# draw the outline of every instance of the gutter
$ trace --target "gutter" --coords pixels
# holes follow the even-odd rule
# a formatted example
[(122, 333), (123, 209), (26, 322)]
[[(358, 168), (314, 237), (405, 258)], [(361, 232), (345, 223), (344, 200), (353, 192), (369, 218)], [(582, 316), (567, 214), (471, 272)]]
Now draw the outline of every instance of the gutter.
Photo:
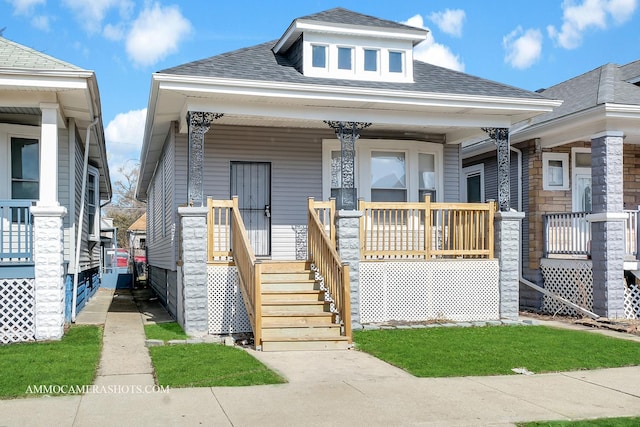
[(71, 321), (75, 324), (76, 316), (77, 293), (81, 243), (83, 228), (83, 220), (86, 201), (86, 190), (88, 169), (89, 151), (91, 132), (92, 127), (93, 127), (99, 123), (99, 118), (96, 117), (92, 123), (87, 128), (86, 133), (82, 180), (81, 199), (79, 218), (76, 238), (75, 269), (73, 283), (71, 315)]

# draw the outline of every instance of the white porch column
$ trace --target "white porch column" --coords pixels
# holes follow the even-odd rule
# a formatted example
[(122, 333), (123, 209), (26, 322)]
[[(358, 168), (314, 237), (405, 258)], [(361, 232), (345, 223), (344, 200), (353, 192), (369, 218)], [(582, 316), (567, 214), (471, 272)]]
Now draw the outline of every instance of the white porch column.
[(40, 107), (42, 115), (40, 146), (40, 165), (39, 188), (39, 199), (37, 203), (38, 206), (59, 206), (58, 197), (58, 129), (59, 105), (56, 103), (41, 103)]
[(34, 218), (33, 223), (33, 256), (35, 268), (35, 340), (46, 340), (59, 339), (63, 336), (65, 317), (64, 257), (63, 218), (67, 211), (65, 207), (57, 206), (32, 206), (31, 211)]

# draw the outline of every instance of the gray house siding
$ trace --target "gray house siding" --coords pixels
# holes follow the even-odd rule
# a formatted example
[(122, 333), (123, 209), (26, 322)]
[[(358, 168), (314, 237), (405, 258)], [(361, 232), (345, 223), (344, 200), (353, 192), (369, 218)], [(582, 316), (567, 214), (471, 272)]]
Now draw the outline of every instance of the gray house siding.
[(460, 145), (444, 145), (444, 199), (436, 201), (451, 202), (461, 202), (460, 191), (460, 166), (461, 162), (460, 149)]

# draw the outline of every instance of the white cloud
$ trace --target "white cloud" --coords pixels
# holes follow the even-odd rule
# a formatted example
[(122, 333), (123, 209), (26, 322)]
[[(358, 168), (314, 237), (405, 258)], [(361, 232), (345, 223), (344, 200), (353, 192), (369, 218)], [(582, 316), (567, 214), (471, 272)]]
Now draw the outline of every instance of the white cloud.
[(20, 15), (29, 14), (37, 5), (41, 4), (45, 4), (45, 0), (6, 0), (14, 7), (14, 13)]
[(103, 32), (103, 36), (107, 39), (113, 41), (119, 41), (125, 38), (123, 25), (122, 23), (118, 25), (108, 24), (104, 26)]
[(563, 22), (560, 30), (551, 25), (547, 27), (549, 37), (556, 41), (561, 47), (568, 49), (573, 49), (578, 47), (582, 44), (583, 34), (590, 29), (606, 29), (608, 25), (609, 16), (618, 25), (627, 21), (634, 12), (637, 6), (637, 0), (584, 0), (580, 3), (577, 3), (573, 0), (564, 0), (562, 5), (563, 13)]
[(36, 16), (32, 18), (31, 23), (34, 27), (40, 30), (45, 31), (49, 31), (50, 29), (50, 21), (49, 17), (44, 15), (39, 15), (41, 16)]
[(74, 12), (76, 19), (88, 33), (97, 33), (101, 31), (103, 21), (109, 12), (114, 8), (118, 9), (121, 18), (127, 18), (133, 9), (134, 3), (130, 0), (63, 0), (63, 3)]
[[(428, 32), (426, 40), (414, 47), (414, 59), (451, 69), (458, 71), (464, 71), (465, 65), (460, 59), (458, 55), (453, 54), (448, 47), (438, 43), (436, 43), (431, 31)], [(401, 23), (407, 25), (427, 29), (424, 25), (423, 19), (421, 15), (416, 15)]]
[(147, 109), (133, 110), (126, 113), (120, 113), (105, 127), (105, 136), (110, 172), (113, 182), (120, 178), (117, 172), (119, 168), (132, 161), (137, 163), (139, 160), (143, 139)]
[(163, 7), (156, 3), (151, 7), (146, 7), (133, 23), (132, 28), (127, 37), (126, 44), (126, 50), (130, 58), (139, 65), (146, 66), (152, 65), (163, 59), (170, 54), (176, 52), (179, 44), (192, 30), (192, 25), (182, 14), (177, 6), (171, 6)]
[(509, 63), (512, 67), (519, 69), (524, 69), (528, 68), (536, 62), (541, 56), (543, 36), (541, 31), (537, 29), (529, 29), (525, 31), (519, 25), (516, 29), (503, 38), (503, 46), (506, 52), (505, 57), (505, 62)]
[(456, 37), (462, 37), (462, 28), (466, 15), (464, 10), (459, 9), (453, 10), (447, 9), (443, 12), (435, 12), (429, 15), (429, 19), (438, 26), (439, 29), (445, 33), (449, 34)]

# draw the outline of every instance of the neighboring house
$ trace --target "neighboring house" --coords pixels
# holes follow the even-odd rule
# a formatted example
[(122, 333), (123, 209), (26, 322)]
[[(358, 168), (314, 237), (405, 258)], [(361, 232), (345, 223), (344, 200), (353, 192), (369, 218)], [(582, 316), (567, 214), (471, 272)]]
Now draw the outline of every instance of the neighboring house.
[(0, 178), (0, 343), (33, 340), (59, 339), (63, 334), (64, 322), (72, 320), (90, 294), (99, 286), (100, 246), (100, 205), (112, 197), (103, 132), (99, 92), (95, 74), (42, 53), (0, 37)]
[[(295, 348), (303, 340), (309, 348), (327, 348), (336, 343), (318, 330), (340, 326), (339, 336), (348, 341), (352, 325), (389, 320), (425, 320), (429, 319), (480, 320), (517, 317), (517, 280), (515, 293), (503, 292), (493, 251), (493, 204), (460, 205), (460, 143), (486, 135), (484, 128), (506, 148), (508, 127), (550, 110), (561, 103), (527, 91), (414, 60), (413, 47), (427, 38), (428, 31), (338, 8), (295, 19), (279, 39), (153, 73), (136, 197), (147, 202), (147, 248), (150, 284), (189, 334), (253, 332), (257, 348)], [(302, 306), (306, 297), (321, 311), (311, 317)], [(308, 201), (309, 196), (322, 201), (336, 196), (337, 211), (328, 203)], [(503, 211), (497, 218), (520, 220)], [(496, 252), (507, 247), (496, 243)], [(330, 213), (322, 220), (316, 213)]]
[(139, 257), (145, 256), (146, 244), (147, 222), (147, 214), (145, 213), (137, 219), (127, 230), (127, 235), (129, 247), (131, 251), (131, 255), (134, 257), (138, 256)]
[[(640, 293), (634, 277), (638, 270), (638, 213), (640, 198), (640, 60), (625, 65), (607, 64), (539, 92), (544, 96), (565, 101), (552, 112), (515, 125), (511, 133), (512, 155), (511, 162), (512, 180), (511, 206), (527, 213), (523, 224), (522, 281), (544, 286), (548, 290), (600, 315), (614, 318), (627, 317), (640, 318)], [(467, 184), (469, 195), (481, 194), (487, 198), (495, 197), (491, 191), (497, 170), (490, 142), (467, 147), (463, 152), (463, 186)], [(574, 309), (523, 286), (521, 290), (521, 305), (550, 312), (576, 313)]]

